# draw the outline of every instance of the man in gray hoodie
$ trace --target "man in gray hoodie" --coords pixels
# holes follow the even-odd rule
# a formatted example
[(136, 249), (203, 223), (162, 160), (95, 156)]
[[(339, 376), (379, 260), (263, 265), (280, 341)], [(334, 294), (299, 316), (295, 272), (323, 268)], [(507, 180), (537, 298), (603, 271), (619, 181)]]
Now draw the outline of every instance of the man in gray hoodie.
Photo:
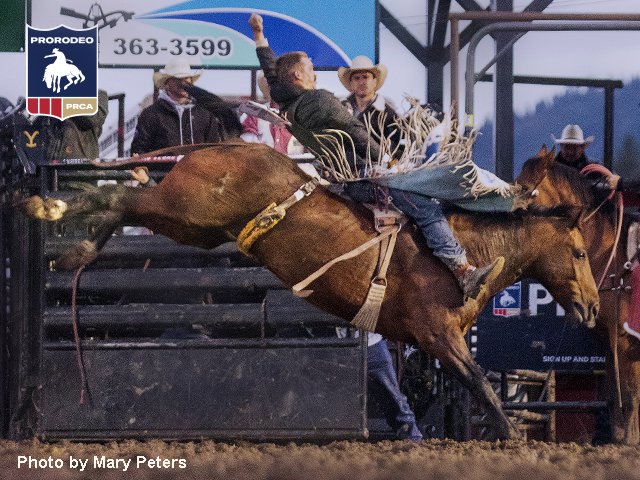
[(201, 72), (192, 71), (190, 66), (186, 60), (179, 58), (168, 63), (162, 71), (154, 73), (154, 84), (159, 90), (158, 98), (153, 104), (142, 111), (139, 117), (131, 147), (131, 154), (140, 154), (167, 147), (203, 143), (211, 143), (223, 141), (228, 135), (223, 120), (211, 109), (194, 100), (187, 90), (200, 77)]

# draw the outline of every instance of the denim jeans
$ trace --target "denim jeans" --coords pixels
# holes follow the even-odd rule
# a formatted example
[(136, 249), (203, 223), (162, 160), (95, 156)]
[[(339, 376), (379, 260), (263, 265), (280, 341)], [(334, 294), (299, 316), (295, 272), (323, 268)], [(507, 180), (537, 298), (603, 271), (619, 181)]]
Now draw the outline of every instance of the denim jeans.
[[(393, 189), (388, 189), (388, 193), (394, 205), (417, 224), (434, 255), (441, 259), (449, 269), (455, 270), (467, 264), (467, 260), (465, 251), (454, 236), (442, 210), (440, 203), (437, 199), (408, 191)], [(347, 183), (344, 192), (356, 201), (363, 203), (376, 203), (376, 193), (375, 186), (369, 182), (360, 181)]]
[(415, 416), (408, 404), (406, 396), (400, 390), (396, 374), (386, 340), (382, 340), (368, 347), (368, 359), (367, 363), (368, 373), (368, 388), (382, 411), (389, 426), (396, 432), (396, 436), (400, 439), (408, 439), (414, 441), (422, 440), (422, 435), (416, 424)]

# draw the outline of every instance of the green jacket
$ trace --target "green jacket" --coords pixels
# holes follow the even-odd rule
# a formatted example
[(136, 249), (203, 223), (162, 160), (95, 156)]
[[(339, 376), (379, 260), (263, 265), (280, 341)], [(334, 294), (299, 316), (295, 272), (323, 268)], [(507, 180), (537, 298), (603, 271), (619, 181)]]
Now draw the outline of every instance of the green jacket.
[[(378, 158), (380, 150), (378, 143), (370, 137), (364, 124), (352, 115), (349, 111), (331, 92), (321, 89), (309, 90), (287, 83), (283, 83), (279, 81), (276, 74), (275, 61), (276, 57), (270, 47), (257, 47), (256, 52), (263, 71), (270, 87), (272, 99), (279, 104), (282, 113), (286, 114), (286, 118), (291, 123), (290, 132), (306, 147), (318, 154), (322, 152), (321, 146), (313, 134), (326, 134), (328, 129), (340, 130), (348, 134), (353, 141), (357, 157), (356, 164), (360, 168), (366, 158), (368, 147), (373, 161)], [(350, 146), (346, 144), (347, 156), (350, 152)]]
[(103, 90), (98, 90), (98, 110), (96, 114), (88, 116), (79, 116), (68, 118), (58, 124), (54, 134), (49, 140), (49, 144), (47, 158), (52, 159), (87, 158), (93, 159), (99, 157), (99, 144), (98, 140), (102, 132), (102, 128), (108, 113), (108, 94)]

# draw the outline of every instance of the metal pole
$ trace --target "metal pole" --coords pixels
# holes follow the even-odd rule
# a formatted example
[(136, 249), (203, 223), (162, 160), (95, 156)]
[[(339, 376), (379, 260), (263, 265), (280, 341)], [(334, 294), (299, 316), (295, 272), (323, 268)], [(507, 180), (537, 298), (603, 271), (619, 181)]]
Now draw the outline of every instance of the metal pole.
[(125, 95), (124, 93), (118, 96), (118, 143), (117, 154), (120, 158), (124, 157), (125, 130), (125, 114), (124, 101)]
[(467, 118), (466, 125), (469, 130), (474, 126), (473, 118), (474, 110), (474, 85), (476, 81), (475, 68), (475, 52), (480, 41), (483, 37), (496, 31), (612, 31), (618, 30), (625, 31), (629, 31), (640, 30), (640, 15), (636, 15), (637, 20), (633, 21), (619, 21), (603, 22), (559, 23), (543, 22), (532, 24), (528, 23), (514, 22), (495, 23), (482, 28), (470, 39), (467, 55), (465, 78), (466, 78), (465, 109)]
[(459, 102), (458, 73), (459, 50), (460, 50), (458, 23), (458, 20), (451, 19), (451, 31), (450, 52), (451, 56), (450, 60), (451, 80), (451, 104), (453, 105), (454, 109), (452, 113), (452, 120), (459, 119), (458, 112), (460, 108)]
[(109, 95), (108, 100), (118, 100), (118, 115), (117, 138), (117, 154), (118, 158), (124, 157), (125, 129), (125, 111), (124, 107), (125, 93), (115, 94)]
[(542, 20), (571, 21), (640, 21), (640, 14), (634, 13), (616, 13), (598, 14), (576, 13), (552, 13), (530, 12), (508, 12), (472, 11), (450, 13), (448, 18), (452, 21), (469, 20), (474, 21), (497, 22), (528, 22)]
[[(495, 94), (494, 140), (495, 150), (495, 172), (499, 177), (512, 182), (514, 174), (513, 162), (514, 148), (513, 89), (513, 51), (512, 46), (513, 34), (499, 31), (495, 36), (495, 44), (497, 51), (506, 51), (496, 63)], [(498, 0), (497, 6), (499, 10), (513, 10), (513, 0)]]
[(603, 160), (605, 167), (611, 170), (613, 166), (613, 138), (614, 130), (613, 132), (614, 112), (614, 88), (611, 86), (606, 86), (604, 92), (604, 155)]

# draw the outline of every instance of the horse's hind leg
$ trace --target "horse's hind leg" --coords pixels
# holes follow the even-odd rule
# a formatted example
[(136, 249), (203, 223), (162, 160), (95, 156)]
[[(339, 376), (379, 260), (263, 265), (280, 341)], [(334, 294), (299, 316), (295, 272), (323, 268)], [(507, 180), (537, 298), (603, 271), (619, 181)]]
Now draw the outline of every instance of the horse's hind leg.
[(98, 226), (92, 236), (88, 239), (84, 240), (73, 246), (66, 251), (55, 260), (55, 267), (61, 270), (73, 270), (93, 262), (98, 257), (98, 253), (109, 239), (115, 230), (121, 223), (122, 215), (115, 213), (109, 213)]
[(520, 432), (502, 410), (501, 403), (481, 369), (473, 359), (462, 334), (459, 328), (453, 326), (445, 332), (441, 332), (433, 341), (421, 342), (421, 346), (425, 351), (432, 352), (449, 372), (454, 374), (458, 379), (482, 405), (493, 426), (492, 432), (495, 439), (521, 438)]
[(101, 220), (97, 229), (90, 239), (81, 242), (62, 254), (56, 261), (57, 268), (71, 270), (92, 262), (97, 256), (98, 252), (110, 237), (116, 227), (120, 225), (127, 214), (139, 204), (138, 197), (143, 190), (122, 185), (106, 185), (102, 187), (92, 188), (71, 198), (66, 202), (62, 200), (53, 198), (43, 199), (38, 196), (31, 197), (18, 205), (28, 215), (37, 219), (54, 221), (82, 214), (96, 214), (101, 216)]
[(55, 198), (43, 198), (39, 196), (31, 196), (17, 205), (29, 216), (40, 220), (55, 221), (68, 217), (80, 214), (97, 213), (105, 213), (113, 211), (121, 211), (126, 197), (132, 198), (138, 193), (135, 189), (126, 187), (122, 185), (107, 185), (100, 187), (93, 187), (72, 197), (66, 201)]

